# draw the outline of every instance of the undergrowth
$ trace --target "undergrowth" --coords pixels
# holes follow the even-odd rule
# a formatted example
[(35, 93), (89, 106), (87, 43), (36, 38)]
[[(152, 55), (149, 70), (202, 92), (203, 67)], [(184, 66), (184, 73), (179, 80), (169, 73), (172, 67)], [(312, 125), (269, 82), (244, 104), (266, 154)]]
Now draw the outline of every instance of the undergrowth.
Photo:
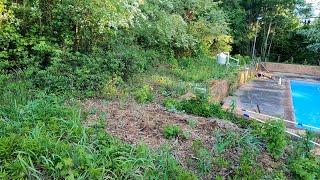
[(175, 138), (182, 134), (183, 131), (182, 131), (181, 127), (180, 127), (176, 125), (166, 125), (163, 130), (163, 135), (164, 133), (165, 138), (170, 139)]
[(65, 103), (66, 99), (52, 95), (48, 95), (42, 92), (34, 91), (29, 83), (18, 81), (9, 83), (8, 86), (2, 83), (8, 83), (9, 79), (1, 77), (0, 118), (0, 178), (7, 179), (100, 179), (104, 178), (119, 179), (195, 179), (193, 175), (181, 167), (174, 159), (168, 149), (163, 149), (161, 153), (156, 153), (148, 149), (145, 145), (135, 146), (124, 144), (117, 139), (107, 134), (104, 130), (104, 125), (99, 123), (91, 126), (88, 126), (82, 112), (76, 102), (71, 99), (67, 106)]
[[(247, 179), (259, 179), (262, 177), (269, 179), (285, 179), (285, 173), (293, 174), (296, 179), (318, 179), (320, 176), (320, 158), (311, 153), (313, 146), (310, 142), (315, 136), (308, 131), (306, 136), (297, 140), (289, 141), (289, 137), (285, 132), (285, 125), (283, 121), (278, 121), (272, 120), (264, 124), (258, 123), (254, 121), (250, 121), (236, 116), (233, 108), (227, 110), (223, 110), (220, 104), (210, 103), (205, 94), (198, 94), (197, 96), (188, 100), (176, 100), (168, 98), (164, 100), (163, 104), (166, 108), (175, 109), (189, 113), (206, 117), (214, 117), (230, 121), (245, 129), (241, 136), (231, 131), (223, 132), (217, 130), (214, 134), (216, 140), (212, 150), (207, 149), (200, 141), (194, 141), (193, 148), (197, 155), (198, 161), (198, 173), (202, 176), (207, 176), (214, 162), (222, 165), (229, 162), (223, 162), (219, 159), (236, 147), (240, 160), (239, 165), (234, 172), (233, 178), (237, 179), (243, 177)], [(257, 160), (260, 151), (268, 151), (277, 162), (282, 162), (281, 167), (274, 167), (272, 172), (265, 171), (262, 166)], [(285, 161), (278, 161), (285, 156), (288, 157)], [(214, 160), (208, 158), (208, 156), (214, 156)]]

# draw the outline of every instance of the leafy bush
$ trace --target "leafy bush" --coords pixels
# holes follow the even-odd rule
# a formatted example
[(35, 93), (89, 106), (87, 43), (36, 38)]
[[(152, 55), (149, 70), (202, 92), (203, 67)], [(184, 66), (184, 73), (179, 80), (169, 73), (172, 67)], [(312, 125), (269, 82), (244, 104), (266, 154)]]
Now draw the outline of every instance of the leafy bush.
[(162, 103), (164, 107), (168, 109), (168, 110), (172, 112), (177, 112), (175, 111), (180, 110), (182, 109), (181, 104), (177, 101), (171, 98), (167, 98), (165, 99), (164, 99), (163, 103)]
[(185, 100), (181, 101), (180, 106), (181, 106), (181, 110), (183, 110), (186, 112), (206, 117), (215, 117), (220, 118), (222, 119), (227, 117), (226, 113), (222, 110), (221, 105), (216, 103), (210, 103), (208, 100), (207, 96), (205, 95), (198, 94), (197, 96), (189, 100)]
[(163, 135), (164, 133), (165, 138), (170, 139), (175, 138), (181, 135), (183, 131), (182, 131), (181, 127), (180, 127), (176, 125), (166, 125), (163, 130)]
[(153, 100), (152, 87), (148, 85), (143, 85), (141, 88), (137, 89), (138, 90), (134, 93), (137, 101), (139, 103), (144, 103), (149, 102)]
[(275, 159), (279, 159), (282, 155), (287, 145), (287, 139), (285, 131), (286, 127), (283, 121), (278, 121), (274, 120), (269, 123), (265, 123), (264, 126), (263, 130), (262, 128), (262, 133), (266, 141), (267, 145), (267, 150), (272, 154)]
[(289, 166), (291, 171), (300, 179), (304, 179), (308, 180), (319, 179), (320, 177), (320, 171), (319, 173), (320, 167), (320, 162), (319, 158), (309, 158), (303, 157), (305, 158), (296, 158), (295, 160), (291, 161), (290, 166)]
[(319, 179), (320, 177), (320, 158), (311, 152), (309, 151), (315, 146), (309, 141), (314, 139), (315, 138), (315, 134), (311, 131), (307, 131), (306, 135), (301, 138), (295, 143), (294, 144), (294, 148), (290, 149), (289, 153), (288, 163), (289, 169), (297, 178), (298, 179)]

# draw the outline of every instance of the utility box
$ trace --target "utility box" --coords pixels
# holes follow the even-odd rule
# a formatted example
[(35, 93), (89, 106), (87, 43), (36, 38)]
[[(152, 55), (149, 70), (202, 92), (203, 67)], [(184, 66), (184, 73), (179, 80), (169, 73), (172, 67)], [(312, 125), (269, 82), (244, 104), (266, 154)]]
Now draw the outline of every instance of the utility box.
[(227, 55), (223, 53), (219, 53), (218, 55), (217, 53), (217, 63), (220, 64), (225, 65), (227, 62)]

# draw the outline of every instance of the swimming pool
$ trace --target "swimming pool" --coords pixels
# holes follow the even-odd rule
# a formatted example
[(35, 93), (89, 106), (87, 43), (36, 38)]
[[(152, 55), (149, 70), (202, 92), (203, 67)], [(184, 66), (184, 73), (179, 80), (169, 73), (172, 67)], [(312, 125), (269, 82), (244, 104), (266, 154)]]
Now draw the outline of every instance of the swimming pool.
[[(301, 81), (291, 80), (290, 82), (292, 94), (292, 98), (294, 110), (296, 121), (298, 123), (309, 125), (309, 126), (320, 127), (320, 83), (307, 82)], [(301, 126), (301, 125), (297, 125), (298, 128), (308, 129)]]

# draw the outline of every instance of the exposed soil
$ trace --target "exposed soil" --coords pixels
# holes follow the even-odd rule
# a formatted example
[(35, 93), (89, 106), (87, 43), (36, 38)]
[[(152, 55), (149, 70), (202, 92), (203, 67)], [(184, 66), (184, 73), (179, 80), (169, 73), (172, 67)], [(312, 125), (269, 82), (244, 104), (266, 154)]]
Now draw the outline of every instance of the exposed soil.
[[(183, 166), (189, 169), (194, 167), (186, 161), (196, 161), (195, 153), (192, 146), (194, 140), (200, 140), (211, 150), (216, 140), (213, 135), (215, 131), (219, 130), (223, 132), (230, 130), (240, 135), (242, 134), (244, 130), (240, 129), (237, 125), (229, 121), (212, 118), (197, 117), (192, 115), (175, 113), (167, 111), (161, 106), (157, 104), (152, 104), (142, 105), (131, 103), (122, 104), (118, 102), (106, 103), (99, 99), (90, 99), (82, 104), (85, 110), (89, 112), (94, 108), (97, 112), (89, 114), (88, 118), (90, 124), (94, 123), (96, 119), (101, 119), (102, 112), (106, 112), (107, 116), (105, 120), (107, 124), (105, 128), (106, 132), (118, 137), (124, 142), (131, 144), (138, 145), (143, 142), (152, 148), (156, 148), (166, 144), (168, 144), (173, 148), (172, 153), (181, 164)], [(233, 169), (239, 162), (241, 152), (238, 149), (234, 148), (225, 153), (225, 158), (231, 161), (230, 168), (216, 169), (216, 172), (212, 172), (212, 174), (227, 176), (233, 173)], [(172, 124), (180, 126), (184, 133), (189, 133), (189, 138), (187, 139), (183, 136), (170, 140), (166, 139), (163, 134), (163, 127), (169, 124), (172, 125)], [(272, 170), (274, 162), (270, 155), (264, 152), (259, 155), (257, 159), (265, 169)], [(194, 127), (189, 126), (189, 121), (194, 121), (197, 125)]]

